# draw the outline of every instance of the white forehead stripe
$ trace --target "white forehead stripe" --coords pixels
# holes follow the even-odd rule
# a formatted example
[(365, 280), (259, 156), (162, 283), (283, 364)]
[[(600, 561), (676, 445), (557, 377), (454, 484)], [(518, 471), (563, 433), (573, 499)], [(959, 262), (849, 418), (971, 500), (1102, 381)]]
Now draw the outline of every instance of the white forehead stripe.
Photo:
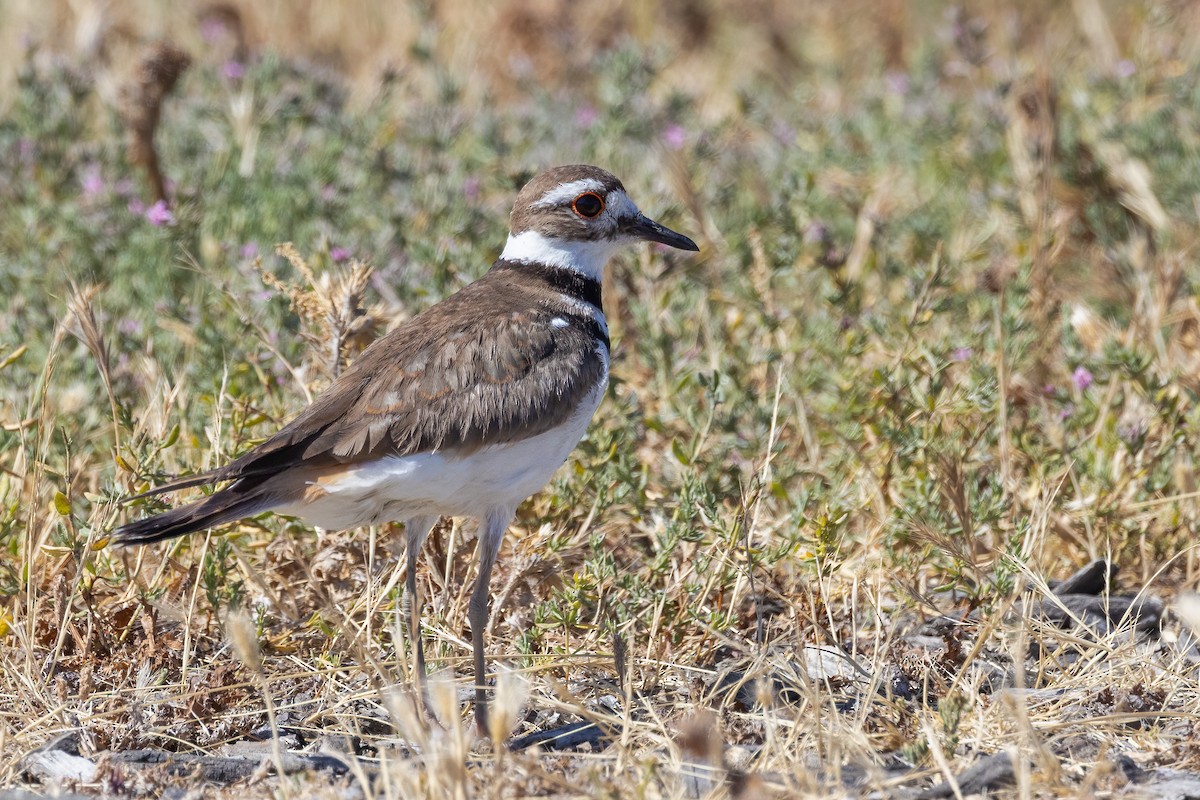
[(619, 189), (614, 189), (606, 196), (606, 209), (610, 215), (617, 219), (626, 219), (635, 218), (640, 215), (640, 211), (637, 207), (629, 198), (625, 192)]
[(531, 205), (535, 208), (554, 207), (574, 199), (579, 195), (586, 192), (593, 192), (600, 193), (604, 192), (604, 185), (600, 180), (593, 178), (587, 178), (559, 185), (548, 191)]

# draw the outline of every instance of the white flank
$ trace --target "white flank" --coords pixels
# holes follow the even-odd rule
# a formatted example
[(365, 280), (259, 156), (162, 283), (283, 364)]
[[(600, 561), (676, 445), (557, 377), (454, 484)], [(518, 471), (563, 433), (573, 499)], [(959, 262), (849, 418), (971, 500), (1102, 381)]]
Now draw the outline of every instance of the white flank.
[(602, 239), (591, 241), (559, 239), (548, 237), (539, 232), (530, 230), (515, 235), (510, 234), (500, 258), (511, 261), (539, 264), (571, 269), (599, 282), (602, 278), (603, 269), (612, 256), (624, 243), (618, 239)]
[(389, 457), (356, 466), (335, 481), (321, 484), (324, 494), (315, 500), (274, 509), (279, 513), (298, 517), (315, 526), (335, 530), (424, 516), (480, 516), (495, 507), (515, 507), (543, 487), (581, 439), (607, 388), (608, 353), (601, 345), (597, 349), (605, 364), (605, 375), (566, 422), (551, 430), (523, 440), (487, 447), (464, 457), (448, 451)]
[(535, 208), (551, 208), (574, 199), (579, 195), (586, 192), (593, 192), (600, 193), (604, 191), (604, 184), (599, 180), (592, 178), (588, 178), (562, 184), (548, 191), (531, 205)]

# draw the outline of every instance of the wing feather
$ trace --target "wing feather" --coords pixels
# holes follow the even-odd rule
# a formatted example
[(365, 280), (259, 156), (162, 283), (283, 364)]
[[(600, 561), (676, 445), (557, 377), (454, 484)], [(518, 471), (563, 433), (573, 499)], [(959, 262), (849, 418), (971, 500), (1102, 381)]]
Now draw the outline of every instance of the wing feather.
[(551, 318), (571, 315), (535, 305), (521, 287), (481, 279), (429, 310), (375, 341), (332, 385), (274, 436), (220, 469), (175, 483), (172, 488), (229, 480), (262, 479), (301, 463), (317, 468), (392, 455), (452, 450), (466, 454), (484, 446), (536, 435), (565, 421), (582, 399), (607, 377), (607, 352), (602, 353), (583, 317), (566, 326), (551, 325)]
[[(478, 282), (443, 302), (442, 313), (430, 320), (421, 315), (372, 345), (325, 394), (278, 435), (293, 445), (301, 445), (299, 456), (307, 461), (350, 462), (389, 454), (400, 455), (439, 450), (473, 451), (480, 447), (536, 434), (563, 422), (583, 398), (607, 375), (606, 355), (599, 353), (596, 340), (585, 324), (555, 327), (549, 321), (564, 314), (541, 307), (529, 308), (528, 297), (504, 297), (506, 287), (482, 287)], [(327, 424), (316, 408), (330, 395), (340, 399), (327, 402), (340, 412)]]

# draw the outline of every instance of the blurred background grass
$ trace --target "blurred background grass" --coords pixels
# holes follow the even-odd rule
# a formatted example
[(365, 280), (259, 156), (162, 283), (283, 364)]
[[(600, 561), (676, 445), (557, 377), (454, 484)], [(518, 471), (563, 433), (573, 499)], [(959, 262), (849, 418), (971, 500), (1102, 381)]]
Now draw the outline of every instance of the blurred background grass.
[[(1004, 610), (1033, 575), (1062, 574), (1090, 557), (1115, 556), (1136, 588), (1193, 586), (1200, 308), (1195, 289), (1199, 11), (1193, 3), (701, 2), (289, 3), (0, 2), (0, 535), (7, 704), (0, 747), (10, 776), (24, 752), (65, 727), (82, 728), (89, 747), (214, 745), (261, 725), (264, 711), (244, 688), (204, 711), (157, 705), (148, 722), (131, 705), (147, 685), (195, 689), (221, 667), (237, 672), (216, 621), (229, 607), (252, 607), (273, 675), (308, 664), (302, 728), (377, 736), (316, 665), (348, 665), (372, 675), (365, 652), (402, 652), (387, 633), (399, 536), (390, 530), (317, 536), (278, 517), (138, 555), (88, 550), (125, 512), (117, 500), (161, 478), (221, 462), (272, 431), (324, 383), (324, 352), (311, 345), (315, 328), (261, 272), (305, 282), (273, 246), (291, 240), (321, 275), (360, 259), (374, 266), (369, 301), (384, 324), (407, 317), (481, 273), (501, 249), (514, 191), (536, 170), (555, 163), (592, 162), (617, 171), (644, 210), (704, 244), (698, 260), (650, 249), (617, 260), (604, 289), (616, 346), (612, 390), (586, 440), (547, 491), (527, 505), (501, 559), (493, 651), (572, 680), (582, 708), (604, 709), (605, 688), (579, 682), (604, 670), (616, 630), (629, 645), (635, 687), (663, 719), (674, 720), (700, 702), (689, 677), (722, 663), (829, 642), (890, 664), (893, 633), (928, 615)], [(146, 50), (170, 39), (193, 61), (164, 102), (156, 139), (169, 201), (157, 208), (143, 172), (129, 157), (128, 106)], [(433, 536), (424, 577), (437, 659), (458, 663), (472, 532), (448, 528)], [(868, 761), (922, 736), (920, 704), (865, 711), (850, 749)], [(798, 754), (831, 734), (804, 717), (789, 720), (800, 740), (762, 758), (793, 778)], [(744, 720), (726, 733), (762, 743), (762, 730)], [(537, 701), (520, 723), (530, 729), (549, 724)], [(980, 728), (999, 722), (980, 706)]]

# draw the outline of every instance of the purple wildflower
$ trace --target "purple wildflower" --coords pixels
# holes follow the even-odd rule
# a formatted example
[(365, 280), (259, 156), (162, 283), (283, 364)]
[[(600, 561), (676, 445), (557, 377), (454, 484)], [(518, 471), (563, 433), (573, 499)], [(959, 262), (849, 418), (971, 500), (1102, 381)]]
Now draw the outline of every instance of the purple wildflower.
[(143, 202), (138, 198), (134, 197), (129, 200), (127, 207), (130, 213), (141, 216), (145, 212), (146, 208)]
[(329, 255), (334, 262), (340, 263), (350, 258), (351, 254), (348, 249), (341, 247), (333, 247), (330, 251)]
[(243, 259), (249, 260), (254, 258), (258, 255), (259, 249), (257, 243), (253, 241), (251, 241), (242, 245), (240, 252)]
[(577, 126), (585, 130), (591, 128), (596, 122), (598, 118), (598, 114), (593, 107), (585, 105), (577, 109), (575, 119)]
[(1118, 423), (1116, 430), (1118, 437), (1132, 452), (1140, 449), (1146, 438), (1150, 424), (1146, 418), (1125, 416)]
[(1136, 72), (1136, 66), (1130, 59), (1121, 59), (1115, 66), (1115, 73), (1118, 78), (1123, 79), (1127, 79), (1133, 76)]
[(129, 336), (135, 336), (140, 334), (143, 328), (141, 322), (132, 318), (123, 318), (118, 322), (117, 327), (118, 331), (123, 334)]
[(1058, 413), (1058, 417), (1060, 421), (1064, 421), (1068, 419), (1073, 415), (1075, 408), (1073, 404), (1067, 403)]
[(475, 177), (469, 177), (464, 181), (463, 188), (464, 197), (472, 201), (477, 200), (480, 194), (481, 182), (479, 178)]
[(105, 185), (98, 166), (92, 165), (85, 169), (81, 182), (82, 190), (85, 197), (91, 198), (100, 194), (104, 191)]
[(909, 77), (902, 72), (890, 71), (884, 75), (884, 83), (889, 92), (898, 95), (904, 95), (908, 93), (910, 86)]
[(331, 184), (327, 184), (322, 187), (320, 194), (323, 201), (329, 202), (335, 199), (337, 194), (335, 186)]
[(1082, 392), (1087, 390), (1094, 382), (1094, 375), (1085, 367), (1079, 365), (1074, 372), (1072, 378), (1073, 383), (1077, 390)]
[(209, 16), (202, 21), (200, 27), (200, 33), (205, 42), (210, 43), (214, 43), (226, 34), (226, 25), (219, 19), (214, 16)]
[(807, 244), (828, 244), (832, 241), (832, 237), (828, 228), (825, 224), (818, 220), (814, 220), (806, 225), (803, 231), (803, 241)]
[(152, 206), (146, 210), (145, 215), (147, 219), (152, 224), (158, 227), (171, 224), (176, 220), (164, 200), (159, 200)]
[(680, 150), (686, 143), (687, 135), (684, 129), (679, 125), (674, 123), (667, 126), (662, 132), (662, 140), (667, 147), (674, 150)]
[(226, 78), (232, 80), (238, 80), (244, 77), (245, 73), (245, 68), (243, 64), (235, 60), (229, 60), (223, 66), (223, 73)]
[(968, 361), (973, 355), (973, 348), (969, 347), (960, 347), (952, 351), (951, 360), (955, 362), (961, 362)]

